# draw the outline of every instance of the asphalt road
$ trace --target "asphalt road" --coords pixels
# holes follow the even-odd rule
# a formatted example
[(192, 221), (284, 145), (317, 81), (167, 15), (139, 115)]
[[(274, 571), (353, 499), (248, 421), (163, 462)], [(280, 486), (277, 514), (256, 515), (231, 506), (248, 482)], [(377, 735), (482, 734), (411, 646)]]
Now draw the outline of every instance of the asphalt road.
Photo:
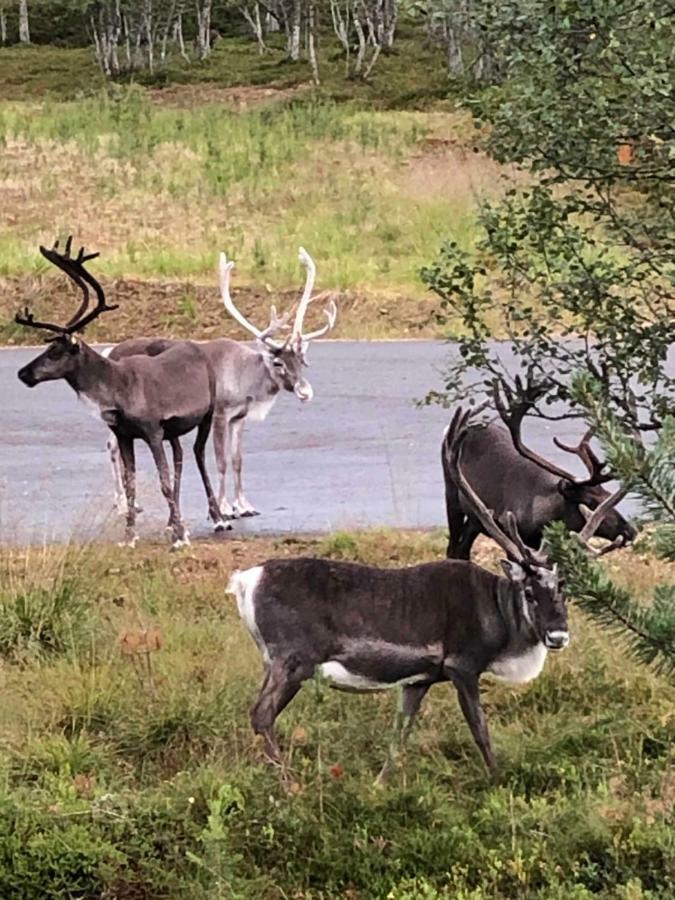
[[(265, 422), (249, 424), (244, 441), (244, 485), (249, 500), (262, 512), (258, 517), (236, 521), (233, 533), (322, 532), (368, 526), (428, 527), (444, 524), (443, 482), (438, 449), (450, 412), (438, 407), (417, 408), (414, 403), (430, 389), (442, 386), (442, 369), (451, 349), (441, 342), (318, 342), (311, 348), (309, 376), (315, 391), (314, 401), (303, 405), (292, 395), (283, 392)], [(108, 429), (88, 412), (65, 382), (49, 382), (29, 390), (17, 380), (16, 371), (38, 351), (30, 349), (0, 349), (0, 393), (3, 409), (0, 437), (0, 543), (19, 543), (88, 538), (120, 538), (123, 525), (112, 509), (113, 487), (105, 446)], [(148, 449), (138, 443), (138, 499), (144, 510), (137, 520), (141, 535), (161, 536), (167, 515)], [(187, 452), (183, 486), (183, 513), (193, 536), (210, 534), (203, 494), (195, 464)], [(525, 433), (532, 447), (581, 475), (584, 468), (552, 445), (551, 426), (533, 422)], [(579, 437), (579, 423), (570, 423), (555, 431), (564, 441)], [(217, 485), (215, 465), (211, 462), (212, 478)]]

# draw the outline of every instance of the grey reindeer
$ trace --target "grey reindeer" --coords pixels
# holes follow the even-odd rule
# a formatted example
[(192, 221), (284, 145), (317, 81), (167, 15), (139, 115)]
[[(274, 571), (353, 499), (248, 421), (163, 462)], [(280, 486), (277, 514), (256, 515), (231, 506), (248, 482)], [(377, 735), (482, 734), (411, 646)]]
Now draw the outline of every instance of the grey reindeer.
[[(52, 333), (47, 349), (17, 372), (19, 379), (29, 387), (51, 380), (64, 379), (110, 429), (119, 447), (127, 503), (126, 542), (133, 546), (137, 539), (135, 528), (135, 464), (134, 441), (139, 439), (148, 444), (158, 471), (161, 489), (169, 508), (169, 521), (174, 547), (182, 546), (189, 540), (180, 509), (180, 473), (182, 465), (179, 437), (197, 429), (194, 453), (207, 496), (210, 515), (216, 527), (225, 527), (207, 473), (204, 450), (210, 430), (216, 402), (216, 377), (207, 355), (193, 342), (178, 342), (158, 356), (133, 356), (118, 360), (104, 358), (77, 335), (100, 314), (117, 308), (106, 303), (104, 291), (97, 280), (85, 267), (85, 263), (97, 257), (98, 253), (86, 254), (82, 247), (76, 257), (71, 256), (72, 240), (69, 236), (63, 253), (58, 252), (58, 240), (50, 250), (40, 246), (41, 254), (70, 278), (82, 292), (83, 298), (74, 316), (64, 325), (37, 321), (28, 309), (14, 318), (18, 324)], [(163, 445), (167, 440), (173, 449), (175, 468), (173, 485)], [(93, 309), (88, 311), (90, 300), (89, 286), (93, 289), (98, 301)]]
[[(424, 696), (432, 685), (450, 681), (457, 690), (460, 706), (488, 770), (496, 768), (486, 720), (479, 698), (479, 679), (485, 671), (511, 682), (526, 682), (539, 676), (549, 651), (564, 649), (569, 640), (567, 610), (558, 572), (541, 550), (535, 551), (523, 542), (512, 514), (500, 525), (466, 479), (462, 467), (471, 413), (456, 411), (445, 446), (449, 468), (485, 531), (497, 542), (507, 557), (502, 563), (502, 577), (465, 560), (444, 560), (401, 569), (382, 569), (348, 562), (309, 558), (270, 561), (232, 575), (227, 589), (236, 596), (239, 613), (264, 659), (264, 678), (250, 717), (254, 731), (264, 737), (265, 754), (272, 762), (284, 765), (274, 730), (275, 720), (300, 689), (303, 682), (319, 673), (337, 689), (360, 692), (402, 688), (402, 708), (390, 754), (378, 778), (384, 780), (410, 731)], [(581, 536), (585, 542), (618, 497), (610, 496)]]
[[(237, 308), (231, 296), (230, 279), (234, 264), (221, 252), (219, 262), (219, 276), (221, 295), (226, 310), (238, 323), (256, 338), (255, 346), (225, 338), (199, 342), (199, 346), (210, 361), (216, 375), (216, 403), (213, 428), (215, 456), (219, 475), (218, 504), (224, 519), (257, 515), (257, 511), (244, 495), (242, 473), (242, 432), (246, 421), (263, 421), (268, 414), (282, 390), (293, 393), (304, 403), (313, 398), (313, 388), (304, 375), (307, 351), (311, 341), (323, 336), (334, 327), (337, 315), (336, 303), (331, 300), (325, 309), (326, 323), (315, 331), (303, 333), (303, 324), (309, 305), (320, 297), (311, 298), (317, 271), (313, 259), (303, 247), (299, 249), (299, 260), (306, 268), (306, 282), (296, 309), (292, 328), (285, 338), (278, 337), (286, 329), (290, 313), (280, 317), (273, 305), (269, 325), (263, 330), (257, 328)], [(120, 343), (108, 353), (111, 360), (139, 354), (156, 355), (175, 345), (174, 341), (149, 338), (139, 338)], [(126, 501), (123, 493), (119, 449), (113, 436), (108, 443), (116, 488), (116, 503), (121, 512), (126, 512)], [(230, 506), (226, 493), (227, 465), (231, 461), (234, 480), (234, 503)]]
[[(610, 495), (604, 485), (613, 478), (591, 447), (592, 432), (588, 431), (575, 448), (553, 439), (559, 448), (579, 456), (588, 470), (588, 478), (579, 479), (538, 454), (524, 444), (521, 434), (522, 421), (534, 401), (537, 388), (531, 384), (526, 387), (520, 381), (519, 392), (528, 399), (516, 403), (508, 388), (504, 399), (496, 387), (493, 398), (502, 422), (473, 423), (466, 436), (465, 472), (477, 494), (501, 523), (510, 511), (526, 546), (537, 549), (541, 544), (545, 527), (555, 521), (562, 521), (573, 533), (582, 531), (591, 512), (600, 506)], [(486, 532), (474, 506), (462, 492), (448, 463), (447, 444), (450, 432), (447, 428), (441, 448), (449, 538), (447, 558), (469, 559), (473, 544), (479, 534)], [(603, 552), (630, 544), (638, 536), (635, 527), (614, 508), (609, 508), (599, 525), (596, 534), (610, 542)]]

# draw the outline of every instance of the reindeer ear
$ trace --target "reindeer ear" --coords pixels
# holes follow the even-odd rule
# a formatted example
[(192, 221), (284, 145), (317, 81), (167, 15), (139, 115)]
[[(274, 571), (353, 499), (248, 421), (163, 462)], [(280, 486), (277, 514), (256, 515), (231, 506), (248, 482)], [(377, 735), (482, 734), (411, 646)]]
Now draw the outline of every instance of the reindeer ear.
[(507, 578), (512, 582), (518, 584), (525, 581), (526, 575), (524, 568), (518, 563), (512, 560), (504, 559), (501, 563), (502, 568)]
[(564, 478), (561, 478), (558, 483), (557, 488), (559, 493), (568, 500), (574, 501), (577, 497), (578, 493), (577, 486), (574, 482)]
[(71, 353), (79, 352), (80, 348), (80, 343), (79, 338), (74, 334), (68, 335), (68, 348)]

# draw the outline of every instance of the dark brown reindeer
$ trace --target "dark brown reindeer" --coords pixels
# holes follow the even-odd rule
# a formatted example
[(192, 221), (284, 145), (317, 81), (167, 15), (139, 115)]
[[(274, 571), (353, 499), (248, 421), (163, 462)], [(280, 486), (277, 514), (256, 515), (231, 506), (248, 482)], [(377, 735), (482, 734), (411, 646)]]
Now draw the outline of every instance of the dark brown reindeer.
[[(383, 569), (346, 562), (307, 558), (269, 561), (233, 575), (227, 589), (236, 596), (240, 615), (264, 658), (264, 679), (250, 718), (254, 731), (264, 737), (266, 754), (272, 762), (282, 763), (274, 728), (275, 720), (300, 689), (302, 682), (319, 672), (336, 688), (349, 691), (377, 691), (400, 686), (402, 690), (402, 717), (398, 723), (394, 749), (404, 743), (424, 696), (432, 685), (451, 681), (457, 690), (460, 706), (488, 769), (495, 768), (485, 716), (479, 700), (479, 678), (485, 671), (513, 682), (527, 682), (540, 674), (549, 650), (561, 650), (569, 641), (566, 605), (556, 569), (541, 552), (529, 549), (518, 534), (514, 517), (508, 514), (502, 527), (466, 481), (462, 468), (471, 415), (458, 410), (453, 419), (446, 444), (449, 469), (485, 531), (500, 545), (506, 555), (501, 577), (468, 561), (446, 560), (400, 569)], [(392, 764), (391, 754), (379, 776), (384, 779)]]
[[(17, 323), (53, 333), (47, 349), (18, 372), (19, 379), (30, 388), (44, 381), (64, 379), (109, 427), (118, 442), (122, 458), (127, 502), (126, 539), (129, 544), (135, 543), (135, 467), (134, 440), (140, 439), (148, 443), (158, 470), (162, 492), (167, 501), (174, 546), (180, 546), (189, 540), (181, 517), (179, 497), (182, 459), (178, 437), (197, 428), (194, 452), (207, 495), (211, 519), (224, 527), (205, 465), (204, 450), (211, 426), (216, 396), (216, 377), (208, 359), (197, 344), (181, 341), (157, 356), (134, 356), (117, 361), (105, 358), (76, 335), (101, 314), (116, 308), (107, 304), (102, 287), (84, 266), (99, 253), (85, 254), (83, 247), (75, 258), (71, 256), (72, 239), (68, 237), (63, 254), (58, 251), (58, 241), (52, 249), (39, 248), (43, 256), (67, 274), (83, 293), (83, 299), (75, 315), (64, 325), (37, 321), (29, 311), (15, 317)], [(175, 472), (173, 487), (163, 446), (165, 440), (171, 444), (174, 454)], [(98, 302), (89, 312), (89, 287), (93, 288)]]
[[(610, 495), (604, 485), (613, 478), (591, 448), (591, 431), (587, 432), (575, 448), (554, 440), (558, 447), (579, 456), (588, 470), (588, 477), (581, 480), (537, 454), (525, 445), (521, 436), (521, 422), (535, 400), (532, 386), (528, 386), (523, 402), (515, 401), (508, 389), (506, 399), (495, 388), (494, 401), (502, 422), (473, 423), (468, 430), (465, 443), (465, 469), (467, 477), (484, 503), (494, 514), (498, 522), (503, 523), (508, 510), (513, 514), (519, 533), (527, 546), (535, 549), (541, 546), (544, 529), (551, 522), (562, 521), (570, 531), (581, 532), (590, 512), (598, 507)], [(449, 466), (448, 431), (443, 441), (441, 453), (445, 485), (446, 507), (449, 531), (447, 558), (469, 559), (473, 544), (478, 535), (486, 532), (471, 503), (463, 495)], [(635, 527), (612, 506), (597, 527), (597, 535), (611, 542), (605, 551), (631, 543), (637, 535)]]

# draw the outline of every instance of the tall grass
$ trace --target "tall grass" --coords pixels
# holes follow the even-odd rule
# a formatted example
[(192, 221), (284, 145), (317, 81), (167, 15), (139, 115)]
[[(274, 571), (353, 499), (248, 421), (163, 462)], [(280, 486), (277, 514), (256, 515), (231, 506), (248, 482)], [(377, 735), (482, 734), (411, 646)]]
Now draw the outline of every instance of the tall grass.
[[(372, 781), (385, 752), (396, 700), (391, 697), (341, 695), (320, 684), (307, 684), (280, 718), (279, 726), (291, 779), (283, 788), (276, 771), (263, 764), (246, 717), (260, 678), (260, 659), (223, 588), (231, 570), (269, 557), (317, 553), (397, 566), (440, 556), (444, 536), (375, 531), (276, 543), (266, 540), (195, 546), (179, 557), (158, 546), (141, 546), (132, 556), (104, 547), (86, 549), (77, 566), (55, 564), (65, 576), (77, 572), (85, 605), (82, 617), (97, 621), (96, 633), (67, 652), (5, 657), (2, 669), (3, 726), (0, 746), (0, 896), (28, 898), (97, 897), (238, 898), (256, 900), (358, 898), (381, 900), (529, 898), (666, 899), (675, 889), (673, 689), (620, 656), (605, 635), (573, 612), (573, 644), (531, 686), (513, 687), (486, 681), (483, 695), (501, 770), (494, 781), (488, 780), (450, 688), (437, 687), (430, 693), (407, 753), (387, 789), (374, 789)], [(16, 552), (0, 560), (13, 574), (13, 591), (52, 579), (55, 557), (48, 550), (28, 568)], [(628, 581), (649, 578), (648, 560), (626, 552), (612, 563), (618, 575)], [(484, 546), (478, 550), (484, 563), (496, 563)]]
[[(112, 275), (127, 275), (211, 278), (216, 250), (223, 248), (236, 258), (247, 281), (287, 287), (298, 282), (297, 245), (305, 244), (318, 261), (321, 285), (333, 288), (368, 288), (421, 293), (416, 271), (448, 231), (463, 243), (471, 234), (475, 201), (472, 190), (427, 186), (423, 191), (405, 184), (420, 141), (429, 131), (449, 133), (466, 128), (462, 121), (420, 113), (372, 112), (312, 96), (237, 112), (215, 104), (184, 110), (153, 105), (141, 88), (118, 87), (68, 104), (48, 100), (38, 107), (7, 103), (0, 105), (0, 142), (6, 150), (0, 162), (0, 183), (6, 186), (0, 274), (16, 275), (45, 270), (34, 246), (55, 234), (73, 231), (104, 251), (100, 269)], [(448, 160), (448, 167), (466, 167), (460, 157)]]

